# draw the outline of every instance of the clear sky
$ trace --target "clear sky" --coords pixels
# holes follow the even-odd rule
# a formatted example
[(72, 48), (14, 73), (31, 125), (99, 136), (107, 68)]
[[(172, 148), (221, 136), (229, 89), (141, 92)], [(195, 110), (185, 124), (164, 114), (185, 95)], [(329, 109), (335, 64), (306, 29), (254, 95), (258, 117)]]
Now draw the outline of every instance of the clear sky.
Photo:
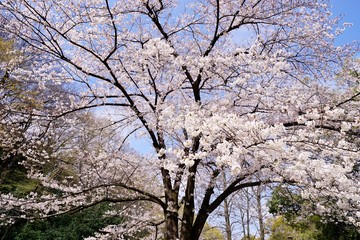
[(342, 22), (348, 22), (353, 23), (353, 26), (349, 27), (342, 35), (341, 34), (335, 42), (338, 45), (340, 45), (348, 43), (355, 40), (360, 41), (360, 0), (330, 0), (332, 6), (332, 11), (335, 17), (336, 16), (341, 16), (343, 17)]

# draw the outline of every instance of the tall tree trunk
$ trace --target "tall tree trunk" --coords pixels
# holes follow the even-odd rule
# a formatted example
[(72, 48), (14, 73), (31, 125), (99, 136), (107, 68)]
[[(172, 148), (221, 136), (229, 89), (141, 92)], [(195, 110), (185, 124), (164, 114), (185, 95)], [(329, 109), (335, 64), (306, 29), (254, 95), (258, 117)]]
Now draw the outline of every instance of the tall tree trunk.
[(245, 218), (245, 214), (241, 209), (240, 212), (241, 220), (243, 235), (243, 239), (246, 239), (246, 229)]
[(206, 190), (204, 198), (197, 216), (191, 230), (190, 238), (185, 240), (198, 240), (200, 237), (203, 228), (210, 213), (215, 209), (210, 206), (210, 201), (211, 197), (214, 192), (214, 188), (215, 184), (214, 183), (216, 178), (219, 174), (219, 171), (215, 170), (217, 171), (214, 171), (210, 182), (209, 183), (207, 190)]
[(256, 194), (257, 208), (258, 216), (260, 235), (260, 240), (265, 240), (265, 232), (263, 218), (262, 210), (261, 199), (261, 195), (262, 187), (260, 186), (256, 188)]
[[(227, 240), (232, 240), (232, 232), (231, 228), (230, 213), (227, 199), (225, 199), (224, 202), (224, 212), (225, 222), (226, 234)], [(225, 172), (222, 172), (223, 182), (223, 188), (226, 189), (227, 187), (226, 179), (226, 175)]]
[(247, 239), (250, 240), (250, 198), (248, 189), (246, 187), (245, 191), (246, 197), (246, 223), (247, 235)]
[(179, 230), (178, 225), (178, 211), (179, 207), (178, 198), (178, 192), (173, 190), (171, 185), (170, 176), (169, 172), (167, 170), (163, 169), (162, 170), (164, 187), (165, 189), (165, 197), (166, 209), (164, 209), (165, 221), (165, 229), (164, 234), (165, 240), (174, 240), (178, 239), (179, 236), (178, 231)]
[[(193, 225), (194, 219), (194, 199), (195, 179), (195, 174), (190, 174), (187, 181), (187, 187), (185, 192), (184, 203), (184, 207), (181, 226), (181, 230), (180, 239), (182, 240), (186, 240), (190, 239), (191, 235), (191, 230)], [(194, 169), (190, 169), (191, 172), (191, 170), (195, 171), (196, 169), (195, 167)]]
[(224, 202), (224, 213), (225, 217), (226, 231), (227, 240), (232, 240), (232, 233), (230, 217), (229, 209), (228, 205), (228, 201), (226, 199)]
[(176, 212), (166, 211), (165, 214), (165, 240), (177, 240), (178, 238), (178, 213)]
[(197, 240), (199, 239), (206, 222), (207, 218), (208, 218), (208, 214), (200, 214), (202, 215), (198, 215), (196, 219), (196, 223), (192, 228), (192, 230), (189, 239), (185, 239), (188, 240)]

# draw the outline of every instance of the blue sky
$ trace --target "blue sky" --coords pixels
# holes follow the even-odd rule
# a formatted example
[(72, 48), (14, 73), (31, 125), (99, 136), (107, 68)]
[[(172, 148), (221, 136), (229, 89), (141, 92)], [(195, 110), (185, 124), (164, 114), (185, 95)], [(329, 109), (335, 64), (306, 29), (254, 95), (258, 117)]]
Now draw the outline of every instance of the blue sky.
[(343, 34), (339, 36), (337, 40), (336, 39), (335, 44), (340, 45), (348, 43), (355, 40), (360, 41), (360, 1), (358, 0), (330, 0), (332, 6), (332, 11), (335, 17), (336, 16), (343, 16), (342, 22), (349, 22), (353, 23), (353, 26), (348, 28)]

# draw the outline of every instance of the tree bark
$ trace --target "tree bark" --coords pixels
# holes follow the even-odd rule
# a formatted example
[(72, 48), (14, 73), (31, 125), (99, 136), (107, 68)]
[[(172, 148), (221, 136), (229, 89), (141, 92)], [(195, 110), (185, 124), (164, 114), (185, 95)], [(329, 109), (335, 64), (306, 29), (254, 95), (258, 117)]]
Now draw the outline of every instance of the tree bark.
[(203, 228), (209, 215), (213, 210), (210, 206), (210, 201), (211, 197), (214, 192), (214, 182), (216, 178), (219, 174), (220, 173), (217, 169), (213, 173), (204, 197), (199, 211), (195, 221), (191, 229), (191, 231), (190, 238), (185, 240), (198, 240), (201, 234)]
[(197, 240), (199, 239), (203, 228), (206, 222), (209, 215), (209, 212), (204, 212), (200, 213), (199, 211), (199, 215), (198, 215), (194, 224), (192, 228), (192, 230), (189, 239), (185, 239), (188, 240)]
[(167, 211), (165, 213), (165, 240), (177, 240), (178, 238), (178, 214), (177, 212)]
[(243, 239), (247, 240), (246, 239), (246, 230), (245, 217), (245, 213), (241, 210), (240, 209), (241, 222), (243, 234)]
[(246, 197), (246, 225), (247, 233), (247, 237), (246, 239), (250, 240), (250, 198), (248, 189), (245, 189)]
[(262, 210), (261, 199), (261, 193), (262, 189), (260, 185), (258, 188), (257, 186), (256, 193), (257, 208), (258, 216), (259, 225), (260, 235), (260, 240), (265, 240), (265, 230), (264, 226)]
[[(227, 240), (232, 240), (232, 232), (231, 228), (230, 213), (227, 199), (225, 199), (224, 202), (224, 210), (225, 224), (226, 234)], [(223, 182), (223, 186), (225, 190), (227, 188), (226, 177), (225, 172), (222, 172)]]
[[(184, 207), (182, 219), (181, 230), (180, 239), (182, 240), (186, 240), (190, 239), (191, 235), (191, 230), (193, 225), (194, 219), (194, 198), (195, 180), (195, 176), (194, 174), (190, 174), (187, 181), (187, 187), (185, 192)], [(190, 170), (196, 170), (196, 168), (192, 169)]]
[(165, 195), (166, 209), (164, 209), (165, 221), (165, 231), (164, 236), (165, 240), (174, 240), (178, 239), (179, 235), (178, 220), (178, 211), (179, 207), (178, 198), (178, 192), (173, 190), (171, 185), (170, 176), (168, 171), (163, 169), (162, 172), (163, 176), (163, 180), (165, 191)]

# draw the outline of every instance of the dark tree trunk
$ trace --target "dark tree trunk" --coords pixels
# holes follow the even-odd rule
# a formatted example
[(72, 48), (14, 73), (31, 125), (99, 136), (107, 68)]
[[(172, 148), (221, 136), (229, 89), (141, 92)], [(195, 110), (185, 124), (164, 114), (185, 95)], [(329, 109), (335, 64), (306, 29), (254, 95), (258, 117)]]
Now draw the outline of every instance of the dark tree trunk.
[(189, 238), (185, 240), (198, 240), (200, 237), (202, 231), (209, 215), (209, 213), (200, 213), (199, 211), (199, 215), (198, 215), (194, 224), (192, 228), (192, 230)]
[(174, 240), (178, 239), (178, 216), (177, 212), (166, 211), (165, 222), (165, 240)]
[(164, 236), (165, 240), (174, 240), (178, 239), (179, 236), (178, 231), (179, 230), (178, 225), (178, 211), (179, 207), (178, 198), (178, 192), (173, 190), (172, 188), (169, 171), (164, 169), (162, 169), (163, 181), (165, 192), (164, 190), (165, 195), (165, 199), (166, 207), (164, 208), (165, 224)]
[[(191, 231), (194, 220), (194, 200), (195, 180), (195, 176), (191, 173), (187, 181), (187, 186), (185, 194), (184, 203), (184, 207), (182, 221), (180, 239), (183, 240), (187, 240), (191, 238)], [(196, 170), (196, 166), (192, 169), (190, 169), (191, 172)]]

